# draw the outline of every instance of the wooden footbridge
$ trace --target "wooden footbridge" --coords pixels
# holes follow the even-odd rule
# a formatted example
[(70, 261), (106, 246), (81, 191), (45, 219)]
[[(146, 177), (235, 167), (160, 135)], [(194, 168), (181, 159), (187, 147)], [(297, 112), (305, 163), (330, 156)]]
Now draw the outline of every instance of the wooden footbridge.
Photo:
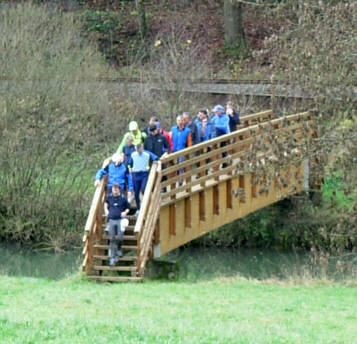
[[(129, 215), (129, 225), (124, 234), (124, 257), (120, 259), (116, 266), (109, 267), (109, 240), (106, 232), (103, 211), (107, 181), (103, 178), (96, 189), (85, 228), (83, 253), (84, 257), (82, 267), (88, 278), (104, 281), (139, 281), (143, 278), (147, 261), (161, 256), (189, 242), (194, 239), (257, 210), (302, 191), (308, 188), (309, 168), (311, 161), (308, 157), (309, 147), (314, 144), (315, 130), (312, 115), (308, 112), (278, 118), (274, 118), (273, 112), (270, 110), (241, 118), (242, 124), (238, 130), (231, 133), (171, 154), (162, 160), (163, 170), (158, 172), (156, 163), (152, 165), (143, 199), (141, 209), (137, 218)], [(184, 161), (178, 163), (178, 157), (184, 157)], [(109, 163), (108, 158), (103, 166)]]

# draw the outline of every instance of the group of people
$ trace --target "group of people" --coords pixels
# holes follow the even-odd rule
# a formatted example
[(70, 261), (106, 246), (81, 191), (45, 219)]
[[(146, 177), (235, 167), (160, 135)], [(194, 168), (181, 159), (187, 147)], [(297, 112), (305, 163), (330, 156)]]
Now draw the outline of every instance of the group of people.
[[(129, 212), (131, 202), (135, 196), (136, 209), (136, 216), (139, 212), (141, 202), (140, 195), (144, 193), (152, 161), (158, 161), (158, 171), (161, 171), (161, 158), (172, 152), (176, 152), (191, 146), (231, 132), (235, 130), (240, 121), (238, 112), (234, 108), (232, 102), (228, 102), (225, 109), (222, 105), (216, 105), (209, 114), (208, 110), (201, 110), (193, 120), (187, 111), (176, 117), (176, 125), (168, 132), (162, 129), (159, 119), (155, 116), (151, 117), (148, 126), (141, 130), (137, 122), (132, 120), (129, 124), (129, 130), (123, 137), (117, 151), (113, 155), (109, 164), (104, 168), (97, 170), (94, 186), (98, 186), (103, 176), (108, 175), (107, 196), (105, 203), (105, 213), (108, 218), (107, 230), (109, 231), (110, 249), (111, 254), (110, 265), (114, 265), (122, 255), (122, 239), (125, 225), (129, 221), (122, 221)], [(119, 237), (117, 250), (115, 244), (115, 235)], [(128, 194), (125, 198), (125, 190)]]

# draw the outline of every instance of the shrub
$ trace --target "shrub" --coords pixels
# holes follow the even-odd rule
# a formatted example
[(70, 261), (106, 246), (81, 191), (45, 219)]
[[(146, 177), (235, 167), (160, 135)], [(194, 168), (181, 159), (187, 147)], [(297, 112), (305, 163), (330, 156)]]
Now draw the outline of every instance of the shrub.
[(111, 124), (112, 114), (108, 90), (104, 84), (90, 82), (108, 73), (107, 68), (97, 50), (90, 42), (82, 40), (79, 31), (80, 23), (72, 14), (64, 13), (56, 9), (44, 6), (39, 7), (31, 4), (19, 4), (14, 6), (3, 6), (0, 11), (0, 75), (3, 80), (0, 87), (1, 97), (0, 106), (0, 236), (24, 242), (33, 241), (42, 242), (46, 245), (52, 244), (59, 249), (80, 236), (77, 234), (82, 231), (85, 214), (82, 209), (87, 210), (90, 196), (87, 192), (89, 178), (93, 172), (88, 169), (96, 159), (95, 152), (105, 144), (99, 144), (105, 133), (111, 133), (117, 128)]

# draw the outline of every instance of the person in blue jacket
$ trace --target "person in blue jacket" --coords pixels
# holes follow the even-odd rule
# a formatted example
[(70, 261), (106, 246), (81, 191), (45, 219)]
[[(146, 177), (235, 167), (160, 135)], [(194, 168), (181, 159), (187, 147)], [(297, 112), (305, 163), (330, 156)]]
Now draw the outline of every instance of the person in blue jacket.
[(207, 110), (202, 110), (198, 113), (198, 117), (195, 122), (198, 129), (198, 132), (199, 142), (202, 142), (207, 141), (213, 138), (214, 136), (215, 129), (213, 123), (209, 120)]
[[(211, 111), (215, 114), (214, 115), (211, 119), (211, 120), (214, 125), (215, 129), (215, 136), (218, 137), (229, 133), (230, 132), (229, 123), (230, 120), (228, 115), (225, 113), (225, 109), (220, 105), (216, 105)], [(220, 147), (225, 147), (227, 143), (228, 142), (224, 141), (220, 143)], [(227, 152), (223, 152), (221, 157), (225, 157), (227, 156)], [(227, 167), (227, 163), (225, 161), (222, 165), (223, 168)]]
[(214, 114), (211, 119), (211, 121), (213, 124), (215, 128), (215, 136), (217, 137), (226, 134), (230, 132), (229, 123), (229, 117), (225, 112), (225, 111), (224, 107), (220, 105), (216, 105), (212, 110)]
[(133, 189), (133, 185), (132, 178), (130, 174), (128, 169), (123, 162), (123, 156), (119, 153), (115, 153), (111, 158), (111, 162), (104, 168), (99, 169), (96, 174), (94, 186), (97, 187), (100, 181), (104, 175), (108, 174), (108, 183), (107, 185), (108, 195), (111, 191), (114, 183), (118, 183), (120, 187), (121, 192), (123, 193), (127, 185), (128, 192), (127, 197), (130, 198), (132, 197)]
[(180, 115), (176, 117), (176, 121), (177, 125), (172, 127), (171, 129), (170, 136), (172, 140), (173, 146), (173, 150), (171, 151), (175, 152), (191, 146), (192, 146), (192, 141), (191, 130), (187, 127), (185, 127), (185, 123), (182, 116)]
[(140, 207), (140, 193), (144, 194), (146, 186), (150, 168), (153, 161), (158, 161), (158, 173), (161, 172), (161, 162), (157, 156), (151, 152), (144, 150), (144, 144), (139, 144), (135, 146), (136, 151), (132, 153), (128, 166), (129, 166), (129, 170), (132, 176), (135, 196), (136, 203), (137, 207), (136, 216), (138, 215)]

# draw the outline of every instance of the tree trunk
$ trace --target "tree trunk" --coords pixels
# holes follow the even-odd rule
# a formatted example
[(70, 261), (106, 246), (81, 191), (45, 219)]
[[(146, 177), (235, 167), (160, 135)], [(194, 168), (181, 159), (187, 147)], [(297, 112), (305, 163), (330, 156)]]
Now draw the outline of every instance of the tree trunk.
[(225, 34), (225, 40), (227, 47), (245, 49), (247, 46), (243, 24), (242, 17), (242, 4), (236, 0), (224, 0), (224, 12)]
[(142, 39), (146, 36), (147, 32), (147, 27), (145, 11), (144, 0), (135, 0), (135, 4), (138, 18), (139, 32)]

